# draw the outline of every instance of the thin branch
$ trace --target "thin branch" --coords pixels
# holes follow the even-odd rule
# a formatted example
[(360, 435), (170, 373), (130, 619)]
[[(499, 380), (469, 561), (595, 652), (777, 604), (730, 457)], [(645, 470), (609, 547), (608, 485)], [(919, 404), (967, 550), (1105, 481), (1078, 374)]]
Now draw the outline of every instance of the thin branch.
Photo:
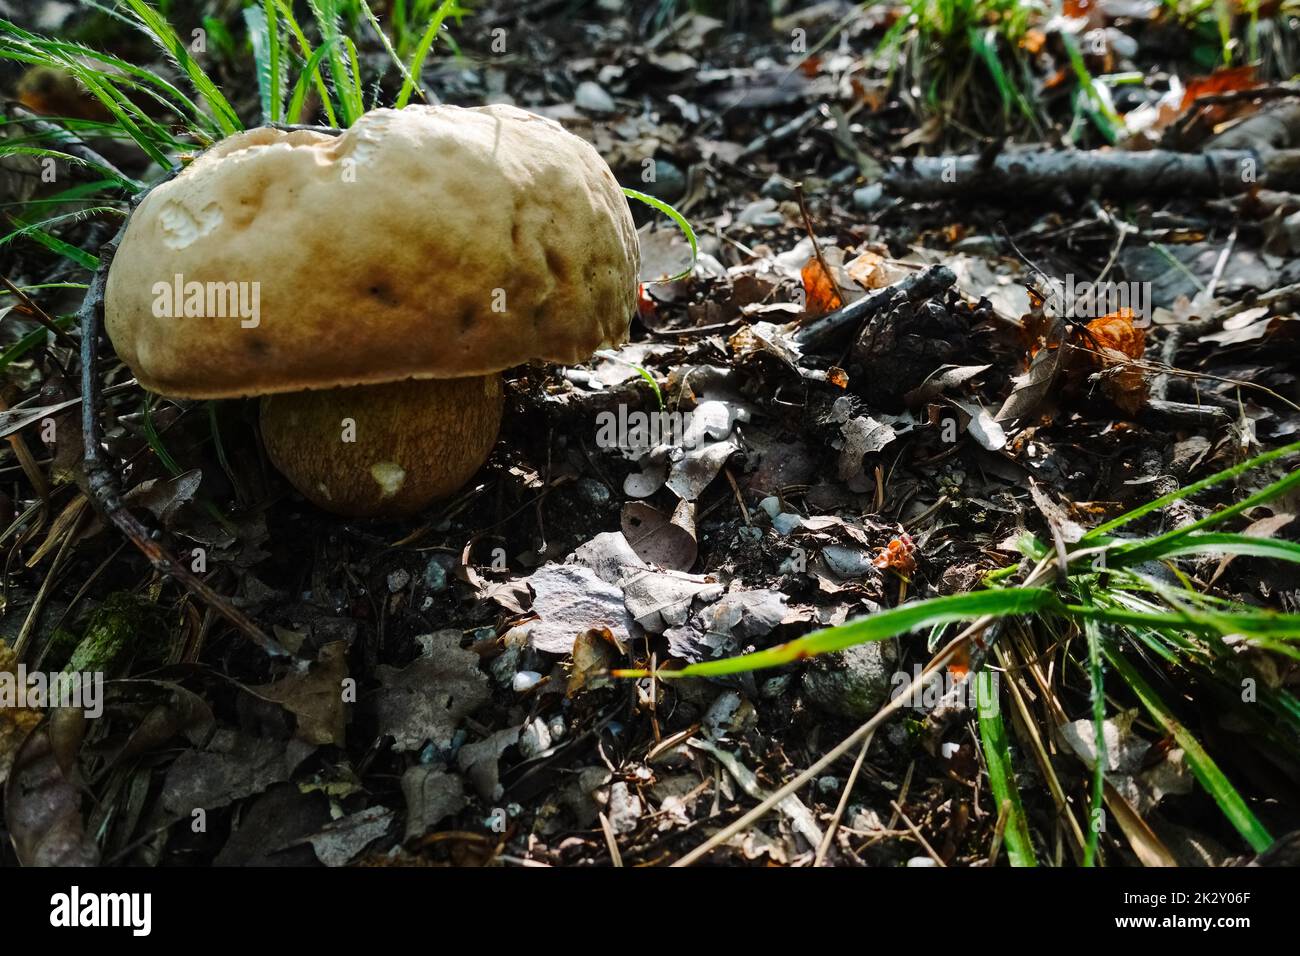
[[(286, 656), (288, 652), (273, 638), (260, 629), (251, 619), (178, 562), (160, 542), (161, 532), (152, 531), (130, 512), (122, 501), (118, 477), (107, 458), (102, 444), (99, 417), (100, 385), (98, 371), (98, 343), (104, 315), (104, 295), (109, 269), (130, 221), (129, 216), (116, 235), (100, 249), (98, 267), (80, 309), (82, 380), (82, 422), (84, 445), (84, 467), (89, 497), (96, 509), (141, 551), (159, 573), (173, 578), (273, 656)], [(147, 191), (136, 198), (135, 206)]]

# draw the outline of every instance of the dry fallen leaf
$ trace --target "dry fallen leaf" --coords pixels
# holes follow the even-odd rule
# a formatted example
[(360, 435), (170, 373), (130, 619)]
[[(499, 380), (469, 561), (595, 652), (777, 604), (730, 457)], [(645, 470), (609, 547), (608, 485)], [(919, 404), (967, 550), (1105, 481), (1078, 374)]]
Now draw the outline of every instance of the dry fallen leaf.
[(1136, 359), (1143, 356), (1145, 348), (1145, 331), (1134, 324), (1134, 313), (1129, 309), (1123, 309), (1089, 322), (1086, 327), (1094, 345), (1119, 352), (1128, 357)]
[(1084, 333), (1076, 332), (1073, 341), (1086, 351), (1089, 363), (1100, 370), (1099, 377), (1103, 394), (1128, 416), (1134, 417), (1146, 403), (1148, 392), (1146, 377), (1140, 369), (1125, 359), (1141, 359), (1145, 349), (1145, 331), (1134, 324), (1134, 317), (1131, 310), (1123, 309), (1089, 322)]
[(638, 557), (644, 562), (672, 570), (686, 571), (695, 563), (698, 551), (694, 528), (694, 505), (681, 500), (671, 517), (640, 501), (627, 502), (623, 510), (621, 522), (624, 537)]
[(573, 648), (573, 666), (566, 685), (566, 696), (571, 698), (584, 688), (591, 689), (609, 684), (608, 671), (614, 659), (615, 645), (613, 636), (607, 628), (592, 628), (577, 636)]
[[(28, 734), (41, 720), (41, 712), (36, 709), (5, 705), (0, 707), (0, 787), (7, 780), (11, 764), (16, 753)], [(0, 671), (11, 675), (16, 674), (18, 662), (11, 649), (0, 641)]]
[(1249, 90), (1258, 86), (1255, 65), (1248, 64), (1241, 66), (1217, 69), (1210, 76), (1194, 77), (1188, 80), (1180, 109), (1186, 111), (1199, 97)]
[(442, 747), (448, 746), (460, 722), (490, 698), (486, 677), (478, 667), (478, 654), (459, 647), (460, 631), (444, 630), (431, 635), (425, 654), (402, 669), (380, 664), (374, 672), (382, 685), (373, 696), (379, 732), (393, 735), (395, 750), (417, 750), (428, 740)]
[(301, 673), (295, 673), (274, 683), (251, 688), (261, 696), (278, 703), (297, 718), (296, 736), (309, 743), (343, 745), (347, 719), (347, 712), (343, 698), (343, 682), (348, 676), (346, 657), (347, 645), (345, 641), (335, 641), (321, 648), (318, 660)]
[(802, 268), (801, 273), (805, 294), (806, 311), (813, 316), (822, 315), (840, 308), (843, 304), (843, 300), (838, 291), (832, 277), (826, 272), (818, 258), (812, 257)]

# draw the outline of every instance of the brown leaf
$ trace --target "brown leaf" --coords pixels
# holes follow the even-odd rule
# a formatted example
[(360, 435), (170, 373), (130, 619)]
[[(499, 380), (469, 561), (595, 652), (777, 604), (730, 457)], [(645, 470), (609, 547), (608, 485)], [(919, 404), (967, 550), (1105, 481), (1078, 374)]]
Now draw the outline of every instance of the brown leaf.
[(15, 757), (5, 792), (5, 821), (19, 862), (26, 866), (93, 866), (99, 863), (99, 851), (93, 839), (85, 832), (81, 809), (81, 793), (64, 775), (58, 764), (50, 738), (45, 728), (40, 728), (28, 735)]
[(1247, 90), (1260, 86), (1256, 78), (1256, 67), (1250, 64), (1246, 65), (1215, 70), (1210, 76), (1192, 78), (1188, 80), (1181, 106), (1184, 111), (1200, 97)]
[(349, 674), (346, 659), (347, 643), (337, 640), (322, 647), (317, 661), (304, 673), (294, 674), (274, 683), (251, 688), (257, 694), (282, 706), (297, 718), (296, 736), (309, 743), (320, 745), (332, 744), (341, 746), (344, 742), (347, 719), (347, 712), (343, 699), (343, 683)]
[[(20, 708), (6, 704), (0, 706), (0, 787), (7, 780), (11, 763), (26, 737), (41, 720), (41, 712), (33, 708)], [(16, 674), (18, 662), (11, 649), (0, 641), (0, 673)], [(6, 679), (16, 681), (16, 675)]]
[(836, 287), (833, 279), (822, 266), (820, 260), (814, 256), (802, 267), (801, 274), (805, 292), (806, 311), (813, 316), (823, 315), (843, 306), (843, 301)]
[(566, 696), (572, 698), (581, 690), (604, 686), (610, 682), (608, 671), (614, 659), (613, 636), (606, 628), (593, 628), (579, 635), (573, 645), (573, 665), (566, 687)]
[(631, 501), (624, 506), (621, 521), (623, 535), (638, 557), (648, 563), (667, 569), (685, 571), (694, 565), (699, 548), (694, 535), (693, 506), (687, 501), (680, 502), (672, 518), (640, 501)]
[[(1129, 358), (1137, 359), (1143, 356), (1145, 348), (1145, 330), (1134, 325), (1134, 313), (1129, 309), (1123, 309), (1094, 320), (1087, 324), (1086, 328), (1095, 346), (1116, 351)], [(1099, 358), (1098, 364), (1103, 364)]]

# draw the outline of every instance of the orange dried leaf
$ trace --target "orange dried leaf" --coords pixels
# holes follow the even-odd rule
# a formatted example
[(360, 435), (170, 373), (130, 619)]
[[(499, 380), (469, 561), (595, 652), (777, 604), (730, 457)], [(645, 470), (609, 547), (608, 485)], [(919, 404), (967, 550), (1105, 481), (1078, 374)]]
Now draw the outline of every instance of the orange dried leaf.
[(1202, 96), (1235, 92), (1252, 89), (1260, 85), (1257, 80), (1253, 64), (1216, 70), (1210, 76), (1193, 78), (1188, 81), (1181, 107), (1184, 111)]
[(802, 268), (801, 275), (805, 291), (806, 308), (809, 313), (815, 315), (825, 314), (841, 307), (843, 303), (833, 280), (823, 268), (820, 261), (814, 255)]
[(1022, 315), (1018, 329), (1018, 339), (1026, 354), (1026, 358), (1031, 360), (1043, 347), (1054, 347), (1059, 343), (1060, 335), (1058, 328), (1061, 324), (1057, 318), (1047, 313), (1045, 309), (1046, 300), (1033, 287), (1027, 287), (1029, 294), (1031, 311)]
[(1029, 28), (1020, 41), (1020, 46), (1032, 55), (1036, 55), (1042, 51), (1046, 44), (1047, 40), (1047, 36), (1042, 30), (1035, 28)]
[(964, 646), (958, 648), (946, 668), (957, 682), (964, 680), (969, 675), (971, 663), (969, 649)]
[(1043, 86), (1044, 90), (1049, 90), (1054, 89), (1063, 85), (1072, 79), (1074, 75), (1070, 70), (1062, 67), (1044, 81)]
[(1143, 356), (1145, 348), (1145, 330), (1134, 325), (1134, 315), (1131, 309), (1123, 309), (1089, 322), (1086, 327), (1092, 338), (1094, 347), (1098, 346), (1118, 352), (1129, 358), (1138, 359)]
[(648, 294), (645, 283), (639, 283), (638, 288), (637, 301), (636, 303), (638, 315), (644, 320), (653, 319), (657, 316), (657, 304), (653, 298)]

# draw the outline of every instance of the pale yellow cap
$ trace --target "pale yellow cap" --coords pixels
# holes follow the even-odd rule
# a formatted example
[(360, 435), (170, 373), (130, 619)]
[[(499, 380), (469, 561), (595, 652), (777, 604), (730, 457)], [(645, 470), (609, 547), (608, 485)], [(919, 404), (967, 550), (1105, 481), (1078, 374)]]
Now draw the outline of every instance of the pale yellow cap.
[(571, 364), (624, 340), (635, 303), (640, 250), (627, 202), (609, 168), (591, 145), (550, 120), (507, 105), (467, 109), (443, 105), (373, 110), (341, 135), (259, 128), (233, 136), (204, 153), (177, 177), (153, 190), (135, 211), (107, 278), (105, 327), (118, 353), (147, 390), (176, 397), (222, 398), (426, 378), (484, 375), (535, 359)]

